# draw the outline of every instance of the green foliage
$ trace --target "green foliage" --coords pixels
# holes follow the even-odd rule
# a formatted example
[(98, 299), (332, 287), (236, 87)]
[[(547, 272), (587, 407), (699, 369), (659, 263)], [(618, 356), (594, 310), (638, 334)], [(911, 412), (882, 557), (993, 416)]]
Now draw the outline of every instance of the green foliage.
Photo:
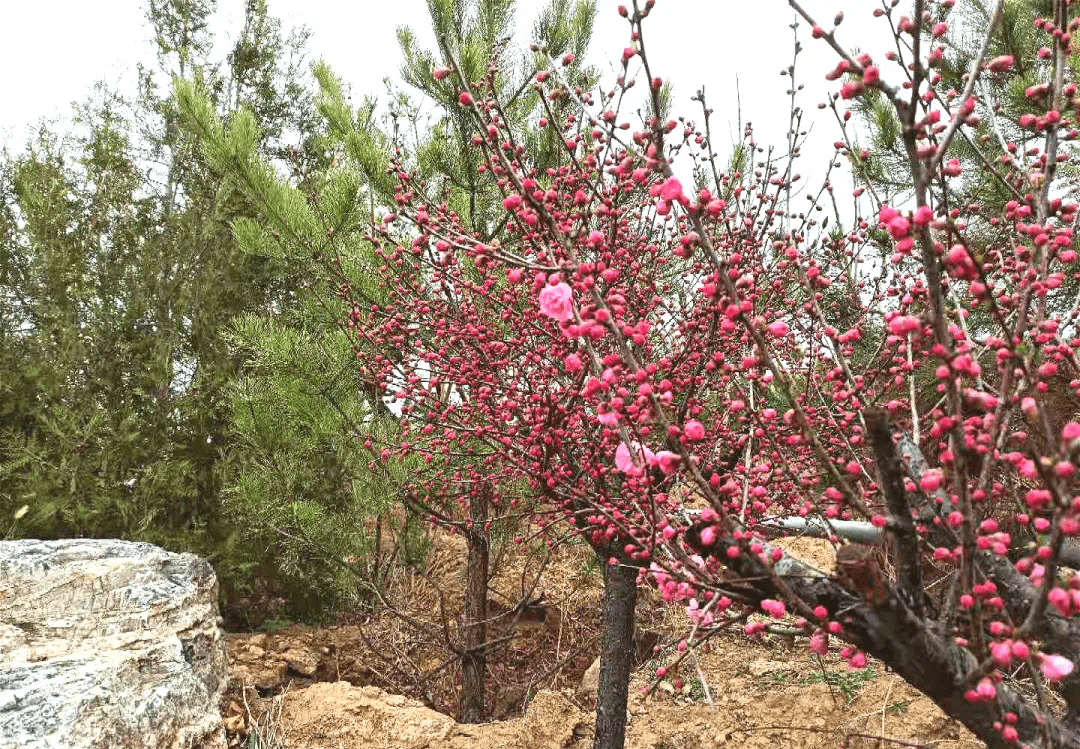
[[(366, 228), (395, 190), (387, 171), (393, 147), (410, 127), (416, 168), (479, 230), (495, 237), (502, 221), (501, 195), (474, 180), (480, 154), (469, 145), (473, 126), (457, 106), (457, 82), (432, 80), (432, 67), (453, 60), (472, 85), (497, 61), (496, 92), (522, 142), (538, 157), (537, 167), (557, 166), (567, 157), (556, 130), (534, 128), (542, 103), (530, 85), (541, 59), (508, 45), (517, 5), (513, 0), (429, 0), (438, 52), (423, 50), (407, 28), (398, 34), (408, 62), (401, 76), (415, 93), (393, 90), (384, 111), (370, 97), (354, 110), (342, 84), (323, 63), (313, 66), (318, 95), (303, 82), (305, 30), (286, 34), (263, 0), (246, 0), (244, 26), (224, 60), (211, 59), (214, 0), (147, 0), (147, 17), (155, 33), (157, 65), (139, 68), (139, 86), (130, 99), (101, 87), (76, 112), (77, 131), (62, 136), (46, 130), (22, 152), (0, 156), (0, 372), (0, 532), (13, 536), (111, 536), (152, 541), (171, 549), (196, 551), (215, 563), (225, 599), (253, 601), (285, 595), (290, 619), (313, 619), (359, 597), (394, 565), (422, 563), (428, 542), (414, 515), (401, 512), (394, 489), (422, 468), (408, 461), (372, 469), (365, 440), (393, 440), (399, 427), (355, 364), (357, 352), (340, 329), (341, 302), (324, 283), (329, 262), (351, 281), (353, 298), (376, 304), (381, 296)], [(550, 0), (534, 27), (533, 39), (549, 56), (584, 55), (597, 7), (590, 0)], [(576, 63), (561, 73), (585, 82), (592, 73)], [(498, 528), (496, 546), (512, 529)], [(387, 344), (383, 355), (402, 356)]]
[[(298, 314), (298, 291), (305, 277), (264, 237), (250, 231), (237, 242), (232, 229), (252, 216), (248, 200), (235, 186), (224, 184), (200, 156), (202, 136), (179, 128), (179, 100), (158, 94), (156, 78), (191, 75), (200, 83), (209, 120), (231, 115), (224, 155), (267, 153), (266, 170), (316, 172), (325, 165), (311, 92), (298, 81), (305, 34), (285, 37), (261, 0), (246, 3), (244, 31), (225, 63), (210, 59), (211, 0), (150, 0), (147, 13), (157, 39), (158, 67), (140, 70), (140, 85), (131, 100), (100, 86), (76, 112), (76, 130), (62, 136), (45, 130), (21, 152), (0, 157), (0, 372), (0, 516), (9, 535), (45, 537), (100, 536), (147, 540), (171, 549), (196, 551), (215, 563), (225, 598), (279, 577), (276, 566), (296, 565), (295, 557), (278, 559), (278, 545), (259, 546), (225, 504), (226, 491), (247, 464), (231, 451), (233, 384), (244, 358), (227, 343), (224, 332), (245, 313), (269, 309), (290, 320)], [(327, 522), (300, 503), (296, 516)], [(6, 521), (24, 505), (29, 509), (9, 530)], [(293, 203), (305, 207), (307, 201), (290, 193)], [(264, 188), (278, 183), (264, 174)]]
[[(516, 4), (513, 0), (428, 0), (429, 13), (438, 50), (421, 49), (412, 28), (398, 28), (398, 39), (405, 61), (400, 78), (437, 108), (429, 122), (422, 122), (421, 111), (428, 111), (403, 92), (391, 90), (394, 131), (379, 139), (368, 123), (358, 129), (367, 136), (355, 135), (345, 141), (350, 154), (384, 195), (387, 187), (374, 181), (377, 164), (372, 149), (386, 153), (387, 146), (395, 141), (400, 123), (407, 123), (415, 137), (414, 166), (432, 184), (433, 194), (449, 193), (448, 203), (475, 229), (490, 237), (498, 233), (502, 210), (500, 196), (489, 181), (475, 178), (483, 156), (470, 144), (475, 124), (458, 105), (459, 77), (473, 87), (488, 74), (489, 65), (496, 67), (494, 91), (518, 142), (522, 143), (540, 170), (560, 165), (567, 155), (556, 128), (539, 129), (533, 125), (546, 112), (532, 85), (537, 69), (570, 52), (579, 59), (561, 71), (572, 81), (588, 84), (597, 74), (580, 63), (592, 35), (597, 4), (592, 0), (551, 0), (542, 7), (533, 27), (531, 43), (541, 52), (517, 52), (510, 47)], [(439, 66), (455, 67), (457, 73), (437, 82), (431, 72)], [(556, 114), (566, 113), (572, 102), (548, 102)], [(322, 84), (324, 96), (340, 91)]]
[(268, 317), (250, 315), (236, 320), (228, 336), (229, 343), (246, 357), (243, 374), (232, 386), (232, 450), (237, 469), (225, 491), (226, 516), (244, 529), (246, 542), (258, 547), (275, 549), (274, 579), (287, 594), (287, 613), (302, 619), (327, 612), (356, 592), (359, 567), (350, 572), (343, 560), (355, 557), (371, 560), (375, 554), (374, 517), (387, 514), (396, 498), (390, 483), (370, 468), (359, 434), (370, 429), (375, 415), (363, 393), (368, 389), (349, 363), (352, 353), (346, 338), (334, 330), (300, 330)]
[(855, 700), (859, 693), (866, 684), (877, 679), (879, 675), (873, 667), (867, 667), (862, 669), (852, 669), (844, 671), (831, 671), (819, 670), (800, 680), (799, 684), (806, 685), (824, 683), (841, 694), (849, 704)]

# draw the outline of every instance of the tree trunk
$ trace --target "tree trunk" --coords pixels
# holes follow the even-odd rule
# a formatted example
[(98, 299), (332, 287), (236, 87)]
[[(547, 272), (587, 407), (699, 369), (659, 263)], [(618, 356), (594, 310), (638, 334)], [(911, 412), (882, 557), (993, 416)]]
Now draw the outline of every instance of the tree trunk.
[(637, 589), (636, 580), (638, 572), (636, 568), (619, 565), (605, 565), (605, 593), (603, 623), (603, 643), (601, 656), (594, 749), (622, 749), (624, 745), (629, 681), (634, 653), (634, 624)]
[(486, 640), (487, 596), (489, 561), (489, 544), (485, 527), (487, 516), (487, 494), (481, 491), (480, 496), (472, 498), (470, 504), (470, 518), (472, 527), (467, 531), (468, 552), (465, 603), (465, 651), (461, 661), (463, 678), (460, 698), (462, 723), (476, 723), (485, 719), (485, 676), (486, 662), (484, 644)]

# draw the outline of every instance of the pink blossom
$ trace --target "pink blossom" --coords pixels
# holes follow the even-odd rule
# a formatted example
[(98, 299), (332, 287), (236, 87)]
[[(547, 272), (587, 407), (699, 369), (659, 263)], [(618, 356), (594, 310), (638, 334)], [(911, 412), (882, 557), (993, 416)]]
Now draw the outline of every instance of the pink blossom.
[(564, 366), (567, 372), (580, 372), (583, 368), (583, 364), (580, 358), (577, 354), (571, 354), (564, 358)]
[(1003, 55), (994, 58), (986, 63), (986, 69), (992, 72), (1006, 72), (1013, 66), (1014, 58), (1012, 55)]
[(450, 70), (447, 68), (439, 68), (434, 70), (433, 75), (435, 80), (440, 81), (450, 74)]
[(660, 451), (655, 454), (655, 464), (665, 475), (670, 474), (675, 471), (680, 460), (680, 455), (669, 451)]
[(889, 323), (889, 328), (891, 333), (898, 336), (903, 336), (910, 332), (918, 330), (922, 325), (918, 317), (908, 315), (894, 317)]
[(642, 471), (636, 464), (644, 456), (645, 464), (650, 466), (656, 461), (656, 457), (652, 451), (647, 448), (643, 448), (639, 443), (634, 442), (628, 447), (625, 443), (621, 443), (617, 449), (615, 457), (616, 466), (620, 471), (629, 475), (640, 475)]
[(1080, 438), (1080, 423), (1074, 422), (1069, 422), (1062, 428), (1062, 438), (1067, 441), (1072, 441)]
[(572, 288), (563, 281), (554, 285), (550, 285), (541, 290), (539, 297), (540, 309), (543, 314), (560, 321), (565, 321), (573, 317), (572, 300)]
[(823, 657), (828, 654), (829, 646), (829, 638), (826, 632), (819, 630), (810, 637), (809, 644), (810, 651), (818, 655)]
[(617, 426), (619, 419), (619, 415), (613, 411), (607, 411), (598, 414), (597, 419), (601, 425), (611, 427)]
[(768, 327), (769, 332), (776, 337), (784, 337), (789, 331), (789, 326), (784, 322), (779, 320), (770, 324)]
[(684, 425), (683, 432), (687, 439), (691, 441), (699, 441), (704, 439), (705, 434), (704, 427), (700, 421), (695, 420), (691, 420)]
[(841, 97), (845, 100), (851, 99), (863, 93), (865, 89), (865, 84), (860, 81), (851, 81), (843, 85), (841, 89)]
[(1012, 643), (1008, 640), (991, 643), (990, 648), (991, 656), (997, 666), (1001, 668), (1007, 668), (1012, 660)]
[(932, 469), (925, 472), (920, 479), (920, 488), (925, 492), (932, 492), (937, 490), (943, 484), (943, 476), (940, 470)]
[(761, 602), (761, 609), (774, 618), (782, 618), (786, 613), (786, 609), (785, 604), (781, 601), (773, 599), (766, 599)]
[(684, 195), (682, 186), (679, 180), (674, 177), (670, 177), (665, 181), (661, 187), (660, 194), (661, 199), (668, 202), (681, 201)]
[(707, 547), (711, 546), (715, 543), (717, 532), (716, 527), (711, 525), (706, 527), (700, 532), (700, 537), (702, 545)]
[(504, 209), (511, 211), (517, 209), (522, 203), (522, 197), (517, 194), (509, 194), (503, 201)]
[(1066, 658), (1057, 654), (1051, 655), (1039, 654), (1041, 670), (1045, 678), (1053, 683), (1062, 680), (1072, 672), (1074, 668), (1073, 662)]
[(888, 222), (887, 229), (894, 240), (899, 240), (905, 237), (910, 231), (910, 222), (901, 216), (897, 216)]

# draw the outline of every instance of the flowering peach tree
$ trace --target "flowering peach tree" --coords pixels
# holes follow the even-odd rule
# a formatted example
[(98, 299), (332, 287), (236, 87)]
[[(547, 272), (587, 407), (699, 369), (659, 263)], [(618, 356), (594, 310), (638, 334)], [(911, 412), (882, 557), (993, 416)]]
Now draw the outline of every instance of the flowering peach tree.
[[(501, 191), (504, 220), (494, 237), (471, 232), (448, 205), (446, 185), (417, 176), (401, 149), (394, 153), (395, 199), (368, 230), (379, 276), (379, 302), (364, 301), (328, 249), (329, 280), (345, 302), (358, 360), (400, 415), (400, 434), (372, 448), (378, 460), (420, 455), (424, 466), (407, 490), (468, 503), (481, 485), (491, 506), (526, 511), (539, 535), (572, 529), (605, 561), (606, 603), (596, 741), (599, 747), (622, 746), (635, 592), (646, 584), (689, 613), (688, 635), (671, 656), (676, 661), (715, 633), (736, 626), (753, 636), (783, 622), (820, 655), (835, 649), (856, 669), (877, 657), (991, 746), (1080, 746), (1080, 576), (1066, 565), (1079, 565), (1080, 380), (1075, 228), (1072, 3), (1054, 0), (1034, 27), (1046, 51), (1025, 71), (990, 50), (1003, 2), (997, 2), (957, 88), (942, 90), (943, 68), (955, 62), (942, 40), (959, 17), (954, 0), (915, 1), (913, 14), (900, 16), (894, 0), (871, 10), (896, 41), (882, 56), (845, 48), (839, 13), (828, 30), (794, 0), (789, 3), (838, 61), (825, 75), (834, 87), (825, 104), (842, 125), (834, 154), (814, 187), (797, 170), (806, 114), (792, 99), (787, 143), (767, 150), (747, 126), (736, 157), (725, 167), (714, 152), (707, 102), (691, 117), (665, 118), (664, 83), (648, 59), (645, 29), (655, 1), (617, 8), (630, 26), (620, 76), (606, 88), (585, 89), (564, 73), (570, 57), (546, 60), (534, 82), (547, 105), (534, 127), (556, 132), (566, 148), (559, 165), (540, 168), (507, 124), (493, 66), (480, 81), (462, 77), (452, 49), (433, 77), (454, 90), (476, 128), (470, 145), (485, 157), (478, 171)], [(906, 196), (888, 200), (872, 180), (836, 186), (874, 154), (859, 147), (850, 109), (869, 96), (881, 97), (895, 116), (907, 164)], [(826, 574), (769, 542), (793, 529), (823, 532), (836, 546), (836, 570)], [(979, 85), (989, 75), (1024, 88), (1028, 111), (1005, 127)], [(955, 186), (990, 179), (1010, 196), (1001, 206), (954, 201)], [(643, 96), (652, 113), (635, 124), (622, 111)], [(676, 175), (693, 162), (695, 183)]]

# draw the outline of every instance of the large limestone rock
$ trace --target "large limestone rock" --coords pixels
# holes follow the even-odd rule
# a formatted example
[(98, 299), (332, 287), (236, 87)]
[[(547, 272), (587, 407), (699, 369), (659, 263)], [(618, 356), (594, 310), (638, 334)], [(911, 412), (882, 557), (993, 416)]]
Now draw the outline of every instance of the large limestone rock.
[(80, 749), (94, 747), (137, 747), (141, 749), (225, 749), (218, 704), (226, 685), (225, 653), (217, 622), (217, 582), (211, 566), (194, 555), (169, 553), (153, 545), (112, 540), (0, 541), (0, 749)]

